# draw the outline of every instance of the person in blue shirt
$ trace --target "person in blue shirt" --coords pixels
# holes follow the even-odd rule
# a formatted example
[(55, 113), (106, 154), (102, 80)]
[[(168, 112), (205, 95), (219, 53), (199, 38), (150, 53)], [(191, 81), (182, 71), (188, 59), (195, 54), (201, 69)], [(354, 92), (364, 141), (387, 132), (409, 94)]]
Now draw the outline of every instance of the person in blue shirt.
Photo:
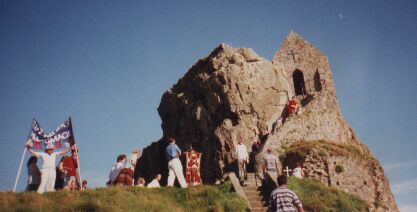
[(168, 186), (173, 186), (174, 184), (175, 178), (177, 178), (179, 183), (182, 188), (186, 188), (187, 186), (184, 176), (183, 172), (183, 168), (181, 162), (179, 158), (181, 155), (181, 151), (179, 147), (175, 144), (175, 139), (171, 137), (168, 138), (169, 144), (166, 148), (166, 155), (169, 162), (168, 163), (169, 174), (168, 179)]

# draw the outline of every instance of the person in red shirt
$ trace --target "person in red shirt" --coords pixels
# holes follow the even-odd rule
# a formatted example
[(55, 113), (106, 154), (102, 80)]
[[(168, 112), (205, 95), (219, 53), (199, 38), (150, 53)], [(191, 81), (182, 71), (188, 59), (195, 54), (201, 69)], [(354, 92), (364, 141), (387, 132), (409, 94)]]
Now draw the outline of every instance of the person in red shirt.
[(78, 189), (77, 178), (77, 174), (78, 162), (77, 163), (78, 154), (76, 148), (75, 150), (72, 150), (72, 156), (70, 157), (66, 157), (63, 161), (63, 168), (66, 174), (65, 179), (65, 183), (64, 185), (67, 190), (74, 190)]
[(291, 116), (296, 112), (299, 105), (298, 106), (298, 101), (296, 99), (294, 95), (291, 100), (289, 100), (287, 107), (288, 116)]
[(198, 152), (193, 149), (191, 145), (190, 146), (190, 150), (187, 152), (185, 152), (186, 158), (186, 181), (187, 185), (198, 185), (202, 184), (202, 182), (200, 172), (200, 165), (202, 153)]

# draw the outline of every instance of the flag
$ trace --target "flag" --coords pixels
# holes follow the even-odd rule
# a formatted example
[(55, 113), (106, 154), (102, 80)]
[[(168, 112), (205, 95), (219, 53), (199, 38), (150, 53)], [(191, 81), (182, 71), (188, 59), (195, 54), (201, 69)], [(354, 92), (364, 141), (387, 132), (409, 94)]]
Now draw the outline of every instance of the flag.
[(34, 149), (42, 149), (42, 142), (43, 144), (46, 139), (46, 136), (44, 132), (37, 121), (34, 119), (33, 118), (32, 125), (28, 137), (29, 145), (33, 146)]
[(71, 119), (69, 117), (69, 119), (60, 125), (59, 125), (57, 129), (47, 135), (46, 138), (45, 145), (50, 144), (54, 145), (55, 149), (58, 149), (69, 146), (73, 146), (75, 144), (75, 140), (73, 134)]
[(44, 132), (37, 121), (33, 118), (32, 126), (28, 137), (29, 143), (34, 149), (43, 149), (49, 144), (54, 146), (54, 149), (60, 149), (68, 146), (72, 146), (75, 144), (75, 140), (73, 134), (71, 119), (70, 117), (63, 123), (59, 125), (57, 129), (47, 135)]

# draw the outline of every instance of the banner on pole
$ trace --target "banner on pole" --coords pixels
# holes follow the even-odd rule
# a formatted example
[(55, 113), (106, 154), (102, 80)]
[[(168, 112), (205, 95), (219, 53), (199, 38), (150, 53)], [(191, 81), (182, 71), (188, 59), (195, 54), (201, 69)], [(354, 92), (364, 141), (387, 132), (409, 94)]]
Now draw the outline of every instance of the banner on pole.
[(71, 146), (75, 144), (75, 140), (73, 134), (71, 119), (70, 118), (60, 125), (59, 125), (57, 129), (47, 135), (46, 135), (38, 122), (34, 118), (32, 125), (28, 138), (29, 140), (33, 142), (28, 144), (34, 147), (33, 148), (38, 150), (43, 149), (49, 144), (53, 145), (55, 149), (59, 149), (63, 148), (67, 146)]

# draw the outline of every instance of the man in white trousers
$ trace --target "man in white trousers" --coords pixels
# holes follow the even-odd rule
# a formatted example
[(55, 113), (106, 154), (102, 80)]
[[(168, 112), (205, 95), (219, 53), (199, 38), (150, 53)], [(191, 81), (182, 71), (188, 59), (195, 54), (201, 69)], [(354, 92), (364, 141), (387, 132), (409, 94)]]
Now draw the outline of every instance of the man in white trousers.
[[(43, 162), (41, 172), (41, 182), (37, 191), (39, 193), (44, 193), (45, 191), (50, 192), (55, 191), (54, 186), (55, 186), (56, 172), (55, 166), (56, 162), (56, 157), (59, 156), (63, 155), (69, 152), (71, 148), (68, 147), (62, 151), (54, 152), (53, 153), (54, 147), (51, 143), (46, 146), (45, 153), (32, 151), (34, 150), (30, 149), (32, 148), (29, 141), (26, 147), (30, 153), (34, 156), (39, 157), (41, 158)], [(75, 149), (75, 145), (72, 147)]]
[(171, 137), (168, 138), (169, 144), (166, 148), (166, 155), (169, 162), (168, 163), (169, 172), (168, 181), (168, 186), (173, 186), (174, 184), (175, 178), (177, 177), (179, 183), (182, 188), (186, 188), (187, 186), (183, 173), (183, 168), (180, 160), (179, 157), (181, 155), (181, 151), (177, 145), (175, 143), (175, 139)]
[(246, 165), (249, 161), (249, 157), (247, 149), (245, 145), (246, 144), (243, 144), (241, 140), (239, 140), (237, 145), (236, 146), (236, 151), (238, 166), (238, 173), (239, 179), (242, 185), (244, 185), (245, 176), (246, 170)]

